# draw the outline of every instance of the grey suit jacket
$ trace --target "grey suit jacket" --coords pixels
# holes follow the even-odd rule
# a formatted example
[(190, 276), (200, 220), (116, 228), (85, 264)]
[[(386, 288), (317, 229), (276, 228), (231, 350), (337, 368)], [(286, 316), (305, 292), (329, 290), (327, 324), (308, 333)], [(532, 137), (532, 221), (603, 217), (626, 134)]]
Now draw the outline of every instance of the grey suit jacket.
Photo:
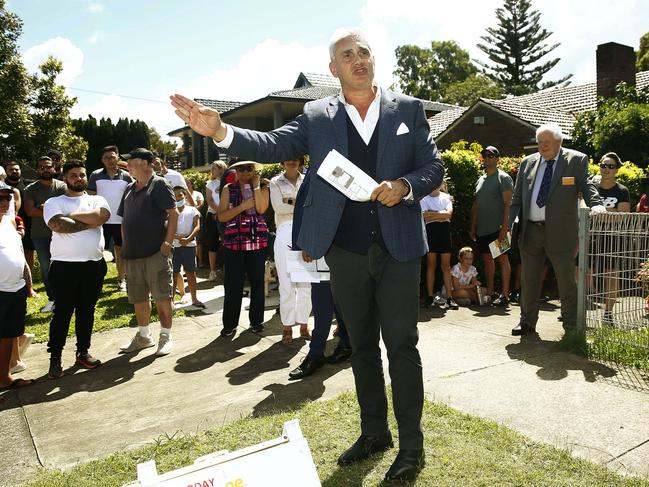
[[(588, 180), (588, 157), (583, 153), (569, 149), (561, 148), (556, 163), (546, 206), (546, 221), (545, 225), (548, 251), (574, 251), (577, 243), (578, 225), (578, 193), (582, 194), (584, 200), (589, 207), (602, 204), (601, 199), (596, 189)], [(529, 218), (532, 193), (541, 159), (539, 152), (522, 159), (514, 189), (510, 213), (510, 227), (517, 215), (521, 226), (520, 237), (520, 246), (524, 246), (524, 237)]]
[[(294, 159), (304, 154), (310, 155), (309, 190), (304, 205), (303, 220), (297, 244), (316, 258), (323, 257), (333, 242), (344, 207), (345, 197), (332, 186), (316, 174), (321, 162), (333, 148), (343, 155), (348, 156), (346, 110), (335, 96), (307, 103), (302, 114), (292, 122), (270, 132), (259, 132), (233, 127), (234, 137), (228, 151), (248, 159), (263, 162), (277, 162)], [(398, 261), (407, 261), (421, 256), (428, 250), (419, 200), (441, 184), (445, 172), (429, 129), (422, 104), (419, 100), (382, 89), (378, 130), (378, 150), (376, 174), (379, 181), (404, 178), (411, 184), (415, 203), (402, 202), (391, 208), (378, 204), (378, 215), (383, 238), (388, 252)], [(397, 131), (403, 123), (409, 131), (397, 136)]]

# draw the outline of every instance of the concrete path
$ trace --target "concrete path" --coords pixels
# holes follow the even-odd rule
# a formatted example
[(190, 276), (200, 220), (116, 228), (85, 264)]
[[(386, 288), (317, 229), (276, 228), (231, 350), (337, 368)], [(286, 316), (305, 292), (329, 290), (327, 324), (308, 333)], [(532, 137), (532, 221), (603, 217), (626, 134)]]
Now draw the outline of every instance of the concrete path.
[[(161, 435), (210, 429), (240, 417), (302, 401), (333, 397), (343, 390), (353, 389), (353, 377), (348, 363), (339, 367), (328, 365), (304, 381), (288, 382), (288, 372), (300, 362), (308, 350), (308, 343), (297, 339), (290, 348), (281, 344), (281, 324), (272, 307), (278, 297), (268, 299), (266, 331), (259, 336), (247, 331), (247, 311), (243, 311), (238, 335), (231, 341), (218, 338), (223, 291), (221, 286), (201, 291), (201, 299), (208, 304), (208, 314), (176, 319), (173, 327), (174, 351), (167, 357), (155, 358), (151, 348), (131, 356), (117, 354), (119, 345), (129, 341), (135, 330), (122, 329), (94, 335), (92, 352), (105, 363), (93, 372), (66, 367), (73, 363), (73, 340), (64, 354), (65, 377), (56, 381), (46, 380), (48, 360), (44, 345), (31, 346), (25, 358), (30, 366), (24, 377), (41, 377), (32, 388), (0, 394), (0, 485), (15, 485), (30, 479), (39, 466), (63, 468), (124, 449), (147, 444)], [(541, 315), (539, 340), (522, 340), (509, 334), (519, 315), (517, 306), (507, 311), (477, 308), (446, 312), (423, 310), (420, 315), (420, 346), (424, 367), (425, 388), (428, 398), (510, 426), (538, 441), (549, 443), (626, 473), (649, 476), (649, 378), (634, 374), (639, 391), (628, 387), (625, 375), (605, 366), (557, 350), (555, 344), (561, 333), (556, 310), (551, 303)]]

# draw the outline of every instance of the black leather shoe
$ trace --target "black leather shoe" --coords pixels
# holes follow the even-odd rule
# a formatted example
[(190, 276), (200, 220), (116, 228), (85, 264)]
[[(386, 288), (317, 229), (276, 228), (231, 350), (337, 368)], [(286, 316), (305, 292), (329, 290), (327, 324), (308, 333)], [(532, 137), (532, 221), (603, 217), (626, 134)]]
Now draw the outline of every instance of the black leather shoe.
[(516, 327), (512, 329), (511, 334), (514, 336), (520, 336), (528, 334), (531, 334), (536, 332), (535, 327), (531, 327), (528, 325), (524, 323), (519, 323)]
[(342, 362), (350, 358), (352, 354), (352, 348), (346, 348), (338, 347), (334, 351), (330, 356), (326, 357), (326, 361), (331, 364), (334, 364)]
[(324, 364), (324, 360), (312, 360), (307, 357), (303, 360), (301, 364), (289, 373), (289, 379), (294, 380), (301, 379), (313, 374), (316, 371)]
[(385, 482), (398, 482), (411, 481), (415, 479), (420, 471), (425, 465), (425, 455), (424, 450), (400, 450), (392, 465), (385, 476)]
[(385, 451), (393, 447), (392, 433), (388, 432), (386, 434), (379, 436), (373, 436), (361, 435), (356, 442), (339, 457), (338, 461), (338, 465), (342, 466), (346, 466), (365, 459), (372, 455), (372, 454)]

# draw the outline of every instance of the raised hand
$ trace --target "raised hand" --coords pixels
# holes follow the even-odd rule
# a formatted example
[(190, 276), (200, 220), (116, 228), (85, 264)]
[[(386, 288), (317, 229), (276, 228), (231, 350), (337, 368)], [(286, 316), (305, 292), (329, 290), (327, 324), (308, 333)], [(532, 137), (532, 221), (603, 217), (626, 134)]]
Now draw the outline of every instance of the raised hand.
[(175, 94), (170, 97), (172, 106), (175, 108), (175, 113), (196, 132), (204, 136), (211, 137), (218, 141), (224, 140), (226, 133), (226, 129), (224, 124), (221, 119), (219, 112), (211, 108), (207, 107), (179, 94)]

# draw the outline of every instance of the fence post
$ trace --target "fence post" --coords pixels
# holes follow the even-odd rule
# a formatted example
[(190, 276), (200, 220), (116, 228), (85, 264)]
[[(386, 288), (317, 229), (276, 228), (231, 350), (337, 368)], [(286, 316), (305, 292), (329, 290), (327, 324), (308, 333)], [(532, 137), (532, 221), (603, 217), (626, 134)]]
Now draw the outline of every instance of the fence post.
[(588, 267), (589, 261), (587, 251), (588, 253), (589, 226), (590, 208), (579, 208), (578, 250), (579, 251), (578, 264), (578, 284), (577, 315), (577, 333), (581, 336), (585, 338), (586, 332), (586, 303)]

